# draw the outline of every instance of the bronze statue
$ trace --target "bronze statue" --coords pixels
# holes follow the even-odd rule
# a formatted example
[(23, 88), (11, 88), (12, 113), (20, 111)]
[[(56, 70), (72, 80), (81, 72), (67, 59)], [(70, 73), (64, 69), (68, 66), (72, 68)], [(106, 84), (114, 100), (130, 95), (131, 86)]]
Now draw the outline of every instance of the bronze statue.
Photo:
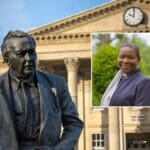
[[(10, 147), (4, 149), (6, 150), (17, 150), (17, 145), (19, 150), (32, 150), (36, 149), (43, 150), (71, 150), (75, 149), (76, 144), (80, 135), (83, 125), (82, 121), (78, 118), (78, 114), (75, 106), (70, 96), (65, 80), (60, 76), (36, 70), (36, 60), (37, 58), (35, 48), (36, 44), (34, 40), (31, 36), (26, 33), (18, 30), (14, 32), (9, 32), (5, 37), (1, 48), (4, 61), (9, 65), (9, 70), (0, 77), (0, 104), (5, 105), (5, 108), (1, 109), (3, 113), (0, 117), (0, 122), (3, 117), (7, 121), (3, 122), (6, 129), (7, 130), (6, 135), (10, 137)], [(0, 139), (3, 139), (3, 142), (0, 142), (0, 148), (8, 144), (3, 133), (3, 129), (1, 126), (0, 131)], [(61, 135), (61, 125), (63, 126), (63, 130)], [(14, 140), (12, 143), (12, 139)]]

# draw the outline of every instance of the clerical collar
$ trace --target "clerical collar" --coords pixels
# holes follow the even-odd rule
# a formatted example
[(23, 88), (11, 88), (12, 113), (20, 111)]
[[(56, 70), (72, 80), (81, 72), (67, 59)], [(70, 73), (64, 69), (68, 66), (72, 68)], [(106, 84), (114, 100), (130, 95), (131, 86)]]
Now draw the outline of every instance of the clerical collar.
[(122, 73), (122, 79), (127, 79), (127, 74)]
[(17, 88), (17, 91), (19, 89), (22, 83), (24, 83), (28, 85), (29, 86), (36, 86), (36, 76), (34, 72), (29, 78), (25, 79), (21, 79), (21, 80), (17, 77), (15, 76), (11, 70), (9, 70), (10, 77), (12, 81), (16, 84)]
[(140, 70), (138, 66), (136, 69), (131, 71), (132, 72), (126, 73), (128, 74), (122, 73), (123, 80), (124, 79), (126, 79), (130, 76), (134, 74)]

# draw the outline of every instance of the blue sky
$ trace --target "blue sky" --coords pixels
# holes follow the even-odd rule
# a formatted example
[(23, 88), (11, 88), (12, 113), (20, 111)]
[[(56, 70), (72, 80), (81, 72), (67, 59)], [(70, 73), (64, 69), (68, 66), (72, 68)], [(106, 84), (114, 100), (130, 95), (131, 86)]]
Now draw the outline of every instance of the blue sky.
[(27, 31), (30, 29), (36, 28), (53, 22), (64, 18), (87, 10), (98, 6), (108, 2), (111, 2), (113, 0), (0, 0), (0, 16), (1, 20), (0, 27), (0, 45), (1, 45), (3, 37), (7, 34), (8, 31), (13, 30), (19, 29), (20, 30)]

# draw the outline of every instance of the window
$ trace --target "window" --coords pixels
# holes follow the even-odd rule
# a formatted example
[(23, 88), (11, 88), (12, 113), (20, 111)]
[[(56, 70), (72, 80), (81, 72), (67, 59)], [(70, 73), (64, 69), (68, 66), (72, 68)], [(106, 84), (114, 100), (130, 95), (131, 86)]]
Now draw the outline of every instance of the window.
[(105, 150), (104, 136), (104, 134), (92, 134), (92, 150)]

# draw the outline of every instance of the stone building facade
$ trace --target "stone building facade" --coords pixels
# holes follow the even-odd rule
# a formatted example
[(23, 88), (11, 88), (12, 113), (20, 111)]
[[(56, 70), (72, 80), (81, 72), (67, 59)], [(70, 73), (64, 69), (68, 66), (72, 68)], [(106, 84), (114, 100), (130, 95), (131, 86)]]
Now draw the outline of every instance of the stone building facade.
[(108, 107), (110, 108), (92, 109), (87, 112), (88, 119), (86, 121), (86, 129), (85, 127), (86, 133), (86, 138), (85, 145), (84, 149), (87, 150), (149, 150), (150, 148), (150, 118), (149, 119), (150, 112), (150, 108), (136, 107)]
[[(29, 31), (28, 33), (33, 36), (36, 41), (38, 58), (38, 67), (43, 70), (59, 74), (63, 76), (67, 80), (69, 89), (72, 97), (76, 104), (80, 115), (85, 124), (84, 130), (80, 138), (78, 146), (78, 150), (134, 150), (134, 144), (137, 141), (141, 141), (141, 146), (143, 141), (147, 141), (147, 137), (150, 131), (148, 115), (150, 115), (150, 108), (136, 108), (135, 110), (131, 108), (96, 108), (92, 106), (91, 93), (91, 33), (96, 32), (150, 32), (150, 0), (113, 0), (113, 1), (86, 11), (44, 26)], [(136, 25), (130, 25), (126, 23), (124, 18), (128, 9), (137, 7), (141, 11), (143, 16), (140, 22)], [(7, 70), (7, 66), (2, 63), (2, 58), (0, 55), (0, 74)], [(134, 137), (139, 137), (142, 136), (146, 139), (137, 139)], [(135, 140), (130, 143), (131, 139), (135, 138)], [(129, 20), (133, 18), (130, 16)], [(142, 114), (144, 119), (142, 120)]]

